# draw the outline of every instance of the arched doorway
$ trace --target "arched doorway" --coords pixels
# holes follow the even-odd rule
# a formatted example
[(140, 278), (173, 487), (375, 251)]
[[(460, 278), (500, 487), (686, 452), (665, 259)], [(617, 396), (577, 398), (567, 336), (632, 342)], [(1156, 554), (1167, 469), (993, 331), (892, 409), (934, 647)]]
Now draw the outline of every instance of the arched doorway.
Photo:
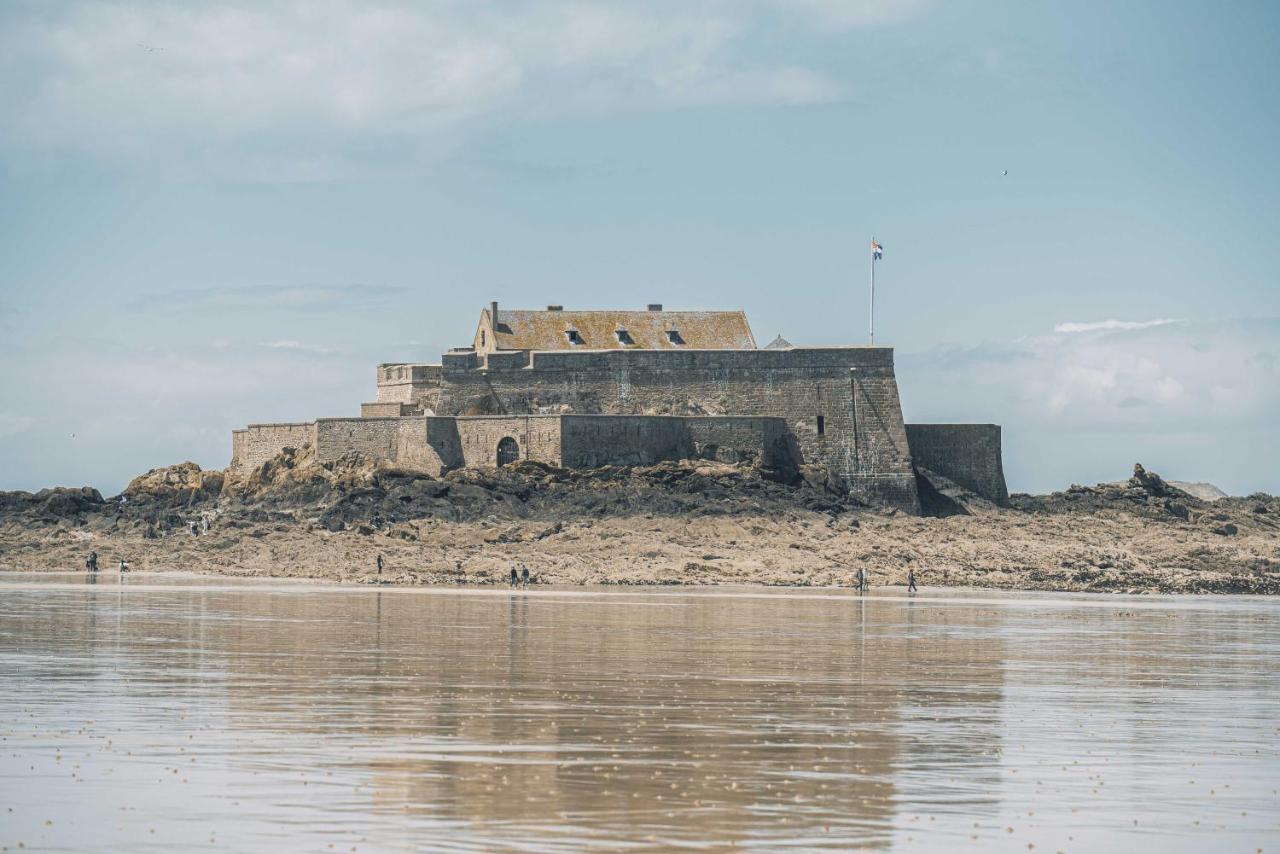
[(501, 467), (517, 461), (520, 455), (520, 451), (517, 441), (511, 437), (503, 437), (499, 442), (497, 446), (497, 465)]

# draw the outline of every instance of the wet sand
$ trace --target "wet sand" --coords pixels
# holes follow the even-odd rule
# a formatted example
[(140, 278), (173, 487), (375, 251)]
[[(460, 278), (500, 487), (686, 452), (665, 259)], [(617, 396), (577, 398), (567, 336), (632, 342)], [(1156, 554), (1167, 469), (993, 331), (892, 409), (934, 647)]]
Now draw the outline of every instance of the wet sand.
[(89, 850), (182, 849), (380, 851), (410, 847), (476, 851), (658, 850), (672, 847), (1044, 851), (1268, 850), (1280, 829), (1280, 754), (1274, 698), (1280, 695), (1280, 614), (1268, 599), (925, 591), (916, 596), (730, 587), (691, 590), (395, 588), (155, 574), (127, 576), (0, 574), (0, 790), (6, 807), (0, 846)]

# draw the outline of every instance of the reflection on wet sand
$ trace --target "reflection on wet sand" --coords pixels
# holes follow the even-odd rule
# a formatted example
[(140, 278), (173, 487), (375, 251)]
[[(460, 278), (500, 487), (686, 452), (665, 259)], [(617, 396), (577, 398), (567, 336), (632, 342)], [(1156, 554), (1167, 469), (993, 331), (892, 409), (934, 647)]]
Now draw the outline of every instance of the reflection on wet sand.
[[(1247, 697), (1274, 691), (1275, 617), (1251, 613), (1206, 620), (1200, 612), (1006, 608), (990, 602), (887, 597), (609, 593), (594, 597), (548, 591), (452, 595), (266, 586), (137, 586), (89, 581), (84, 587), (0, 589), (0, 659), (14, 667), (8, 700), (74, 686), (56, 715), (142, 720), (154, 737), (139, 749), (159, 750), (165, 731), (218, 768), (198, 792), (216, 785), (256, 803), (254, 818), (287, 820), (296, 832), (335, 833), (356, 846), (392, 844), (387, 826), (401, 827), (415, 843), (477, 849), (701, 845), (750, 844), (882, 848), (905, 840), (1014, 842), (1005, 824), (1015, 764), (1005, 754), (1044, 737), (1029, 716), (1087, 722), (1082, 696), (1112, 696), (1106, 717), (1126, 730), (1092, 734), (1096, 745), (1121, 737), (1127, 751), (1169, 751), (1168, 725), (1194, 726), (1203, 702), (1196, 689), (1208, 675)], [(1059, 782), (1036, 781), (1038, 798), (1058, 784), (1070, 799), (1080, 795), (1065, 765), (1075, 758), (1057, 754)], [(1142, 797), (1160, 798), (1164, 780), (1143, 777), (1132, 784)], [(1234, 667), (1195, 651), (1203, 644), (1234, 650)], [(1087, 756), (1086, 729), (1060, 736)], [(216, 816), (220, 807), (197, 799), (180, 807)], [(1029, 692), (1054, 701), (1044, 708), (1011, 700)], [(4, 787), (22, 785), (21, 769), (5, 769)], [(1272, 645), (1257, 647), (1260, 627)]]

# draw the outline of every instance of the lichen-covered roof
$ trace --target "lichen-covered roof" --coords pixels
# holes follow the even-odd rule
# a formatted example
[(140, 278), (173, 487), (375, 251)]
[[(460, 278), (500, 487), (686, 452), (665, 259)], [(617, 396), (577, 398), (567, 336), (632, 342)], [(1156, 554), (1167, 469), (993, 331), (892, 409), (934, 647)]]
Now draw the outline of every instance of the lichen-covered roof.
[[(756, 345), (744, 313), (740, 311), (569, 311), (527, 310), (499, 308), (495, 334), (497, 349), (504, 350), (637, 349), (755, 349)], [(575, 346), (566, 333), (571, 329), (576, 331), (582, 343)], [(630, 342), (619, 341), (618, 330), (625, 330)], [(489, 310), (485, 308), (481, 323), (487, 326)], [(668, 332), (676, 332), (674, 341)]]

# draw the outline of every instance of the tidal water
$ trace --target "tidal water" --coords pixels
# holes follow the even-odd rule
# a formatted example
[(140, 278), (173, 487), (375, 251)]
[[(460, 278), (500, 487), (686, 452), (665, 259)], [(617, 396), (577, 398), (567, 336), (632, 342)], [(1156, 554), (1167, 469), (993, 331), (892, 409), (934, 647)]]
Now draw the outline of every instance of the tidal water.
[(93, 583), (83, 575), (0, 575), (0, 849), (116, 851), (550, 851), (756, 848), (1017, 851), (1280, 851), (1280, 603), (1265, 599), (991, 594), (983, 591), (855, 594), (837, 590), (397, 589), (136, 575), (122, 582), (105, 572)]

